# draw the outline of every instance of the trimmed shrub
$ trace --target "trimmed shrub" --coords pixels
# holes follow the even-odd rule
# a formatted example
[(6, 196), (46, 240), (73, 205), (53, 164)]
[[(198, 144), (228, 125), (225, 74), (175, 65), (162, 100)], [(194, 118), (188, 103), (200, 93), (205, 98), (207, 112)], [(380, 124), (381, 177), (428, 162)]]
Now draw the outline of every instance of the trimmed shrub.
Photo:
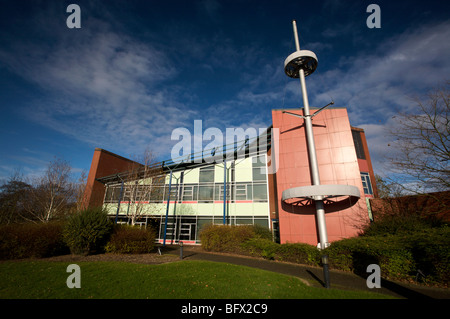
[(315, 246), (303, 243), (287, 243), (281, 245), (278, 253), (277, 260), (297, 263), (318, 266), (320, 261), (320, 252)]
[(380, 266), (382, 276), (386, 278), (397, 279), (409, 279), (415, 268), (415, 263), (411, 251), (401, 242), (397, 236), (372, 236), (370, 237), (359, 237), (346, 239), (332, 243), (325, 251), (329, 255), (330, 265), (331, 268), (353, 271), (355, 273), (363, 276), (367, 275), (367, 266), (371, 264), (376, 264)]
[(280, 249), (280, 244), (275, 243), (271, 240), (262, 238), (251, 238), (241, 244), (241, 247), (251, 255), (265, 258), (271, 260), (275, 259), (275, 258), (278, 253)]
[(262, 257), (266, 259), (284, 261), (302, 264), (314, 265), (318, 265), (320, 258), (320, 253), (318, 249), (311, 245), (301, 243), (289, 244), (278, 244), (268, 239), (256, 238), (252, 238), (241, 244), (242, 248), (254, 256)]
[(368, 225), (364, 230), (361, 239), (366, 241), (373, 237), (375, 241), (388, 242), (389, 249), (386, 249), (384, 259), (389, 259), (388, 267), (385, 270), (386, 274), (395, 278), (406, 278), (409, 274), (410, 278), (414, 280), (419, 270), (424, 274), (426, 282), (437, 282), (446, 284), (450, 283), (450, 228), (445, 220), (438, 218), (433, 215), (424, 216), (416, 213), (406, 214), (382, 215), (374, 222)]
[(204, 228), (200, 234), (202, 247), (208, 251), (238, 253), (241, 254), (248, 254), (265, 258), (264, 259), (285, 261), (313, 265), (317, 265), (320, 258), (318, 249), (311, 245), (298, 243), (294, 244), (285, 244), (281, 245), (273, 242), (271, 231), (262, 227), (253, 225), (237, 226), (209, 225)]
[(69, 252), (68, 248), (64, 242), (62, 232), (63, 228), (63, 224), (59, 222), (51, 222), (47, 223), (37, 224), (31, 223), (7, 225), (0, 227), (0, 259), (16, 259), (33, 257), (37, 258), (41, 258), (65, 254)]
[(200, 233), (200, 237), (203, 248), (208, 251), (238, 253), (242, 253), (244, 252), (241, 246), (242, 243), (252, 238), (261, 238), (261, 236), (267, 236), (267, 232), (263, 232), (258, 226), (248, 225), (237, 226), (217, 225), (210, 224), (204, 227)]
[(116, 253), (133, 254), (137, 254), (150, 253), (154, 248), (155, 244), (156, 234), (154, 230), (150, 228), (146, 229), (137, 228), (132, 226), (122, 225), (116, 226), (112, 235), (108, 243), (105, 248), (105, 252)]
[[(205, 250), (246, 254), (263, 258), (317, 266), (321, 264), (321, 255), (326, 253), (329, 257), (330, 268), (353, 272), (362, 276), (367, 277), (367, 265), (376, 264), (380, 266), (381, 274), (385, 279), (414, 281), (419, 270), (425, 275), (425, 281), (430, 284), (448, 285), (450, 281), (450, 227), (446, 226), (436, 227), (417, 227), (417, 223), (412, 222), (401, 230), (383, 235), (363, 236), (345, 239), (334, 242), (322, 252), (312, 245), (298, 243), (292, 244), (279, 244), (272, 242), (269, 238), (258, 236), (252, 226), (228, 226), (210, 225), (201, 232), (202, 245)], [(407, 232), (407, 229), (416, 231)]]
[(416, 269), (421, 271), (426, 277), (426, 281), (434, 281), (442, 283), (450, 283), (450, 227), (441, 227), (413, 234), (404, 238), (405, 244), (409, 246), (416, 264)]
[(251, 226), (255, 234), (255, 238), (259, 238), (268, 240), (272, 241), (273, 237), (272, 232), (269, 228), (258, 225), (253, 225)]
[(106, 211), (101, 208), (91, 208), (78, 212), (70, 217), (69, 218), (63, 232), (65, 242), (69, 247), (72, 254), (83, 255), (87, 255), (91, 253), (96, 253), (101, 252), (109, 239), (112, 229), (112, 222), (108, 219)]

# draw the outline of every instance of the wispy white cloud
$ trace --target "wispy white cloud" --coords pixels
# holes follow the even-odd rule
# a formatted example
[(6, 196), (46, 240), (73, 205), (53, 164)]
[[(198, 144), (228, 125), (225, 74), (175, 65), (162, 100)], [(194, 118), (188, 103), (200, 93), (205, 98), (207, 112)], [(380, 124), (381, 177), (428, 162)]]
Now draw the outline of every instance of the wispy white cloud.
[[(251, 90), (261, 85), (260, 77), (254, 76), (256, 72), (270, 73), (274, 70), (269, 64), (256, 71), (253, 65), (256, 59), (262, 59), (263, 54), (251, 42), (243, 50), (231, 38), (224, 36), (219, 30), (211, 39), (184, 32), (182, 38), (175, 32), (173, 41), (180, 47), (184, 48), (182, 57), (167, 47), (162, 51), (161, 46), (170, 45), (172, 40), (167, 40), (165, 44), (143, 41), (93, 18), (88, 21), (84, 21), (79, 33), (69, 33), (67, 29), (44, 28), (54, 40), (51, 44), (41, 43), (30, 38), (17, 41), (11, 39), (9, 47), (0, 49), (0, 61), (14, 72), (41, 88), (46, 93), (43, 98), (24, 108), (24, 113), (31, 120), (92, 145), (112, 150), (124, 155), (135, 154), (149, 146), (153, 152), (164, 157), (170, 154), (170, 134), (177, 127), (190, 127), (195, 119), (204, 119), (206, 127), (242, 127), (249, 125), (267, 126), (270, 118), (270, 111), (264, 116), (255, 115), (255, 106), (260, 110), (279, 93)], [(224, 70), (230, 74), (242, 69), (242, 77), (235, 80), (243, 85), (242, 91), (227, 93), (230, 98), (208, 106), (195, 104), (199, 101), (191, 90), (201, 84), (195, 79), (190, 83), (176, 81), (181, 72), (191, 72), (193, 63), (199, 66), (209, 75), (218, 76)], [(209, 16), (216, 16), (221, 7), (205, 2), (198, 9)], [(169, 28), (168, 35), (175, 30)]]
[(53, 45), (44, 45), (31, 39), (11, 42), (9, 47), (0, 49), (0, 61), (11, 70), (41, 88), (44, 92), (44, 98), (24, 107), (23, 113), (31, 120), (95, 146), (115, 150), (125, 155), (144, 150), (147, 145), (152, 144), (155, 153), (166, 152), (162, 137), (168, 140), (172, 129), (191, 116), (194, 111), (187, 109), (178, 95), (176, 85), (167, 85), (167, 81), (173, 79), (176, 72), (165, 53), (158, 49), (150, 43), (144, 43), (126, 34), (111, 29), (98, 20), (97, 28), (81, 28), (82, 34), (67, 38), (68, 30), (58, 31), (51, 34), (56, 38)]
[[(386, 154), (393, 151), (388, 145), (392, 143), (387, 133), (389, 126), (394, 125), (391, 117), (401, 112), (417, 112), (416, 104), (411, 100), (411, 96), (424, 93), (445, 80), (450, 73), (450, 58), (443, 52), (450, 52), (450, 44), (447, 40), (450, 36), (450, 21), (438, 24), (427, 25), (396, 35), (374, 47), (372, 52), (361, 52), (354, 56), (349, 56), (336, 61), (336, 67), (325, 71), (320, 71), (306, 79), (311, 106), (320, 107), (334, 100), (337, 107), (346, 107), (349, 113), (351, 124), (365, 129), (373, 163), (376, 171), (382, 173), (385, 167)], [(207, 123), (213, 123), (220, 128), (233, 126), (248, 127), (246, 123), (252, 123), (253, 127), (263, 127), (271, 122), (267, 108), (301, 107), (300, 87), (298, 81), (284, 81), (285, 77), (282, 67), (275, 61), (267, 61), (257, 56), (253, 62), (258, 68), (253, 71), (246, 67), (245, 59), (241, 60), (242, 74), (248, 81), (242, 81), (242, 88), (229, 99), (213, 104), (202, 113)], [(257, 51), (257, 46), (250, 51)]]
[[(124, 155), (141, 153), (148, 145), (156, 154), (165, 156), (170, 153), (172, 130), (178, 127), (192, 127), (194, 119), (204, 119), (204, 130), (208, 127), (264, 127), (271, 124), (270, 108), (302, 106), (298, 81), (288, 80), (283, 71), (284, 56), (268, 55), (268, 49), (250, 40), (240, 42), (221, 31), (196, 34), (195, 30), (179, 25), (170, 25), (163, 35), (148, 35), (144, 40), (124, 31), (120, 27), (89, 17), (83, 20), (83, 27), (77, 32), (59, 27), (46, 16), (37, 16), (34, 23), (41, 23), (47, 42), (32, 38), (18, 39), (10, 38), (7, 46), (0, 47), (0, 62), (14, 72), (40, 87), (44, 93), (42, 98), (25, 107), (24, 112), (31, 120), (92, 145), (112, 150)], [(395, 36), (383, 43), (375, 43), (372, 52), (359, 52), (336, 61), (336, 67), (319, 71), (306, 79), (311, 105), (319, 107), (329, 103), (331, 98), (340, 106), (348, 108), (352, 124), (365, 128), (373, 158), (381, 162), (385, 140), (380, 136), (390, 117), (400, 111), (412, 111), (412, 104), (408, 96), (430, 88), (450, 74), (450, 60), (446, 52), (450, 52), (450, 22), (422, 26)], [(218, 78), (218, 86), (225, 82), (222, 77), (228, 76), (233, 88), (208, 104), (200, 103), (196, 94), (210, 94), (201, 86), (211, 79)], [(358, 37), (351, 28), (353, 22), (322, 29), (320, 33), (325, 40), (341, 36)], [(210, 2), (200, 2), (197, 10), (213, 19), (220, 16), (221, 6)], [(331, 43), (313, 41), (307, 49), (318, 51), (332, 50)], [(341, 1), (327, 1), (324, 5), (327, 9), (348, 4)], [(191, 82), (181, 80), (186, 75), (190, 76)], [(115, 20), (105, 10), (110, 22)], [(192, 75), (193, 70), (199, 74)]]
[[(333, 98), (336, 106), (347, 107), (352, 125), (359, 126), (365, 129), (369, 147), (376, 170), (382, 171), (386, 153), (393, 151), (388, 147), (389, 139), (385, 133), (391, 122), (391, 117), (402, 112), (418, 112), (417, 105), (411, 100), (411, 96), (423, 94), (448, 79), (450, 72), (450, 56), (446, 53), (450, 51), (450, 20), (439, 24), (425, 25), (392, 37), (387, 41), (373, 48), (373, 52), (348, 57), (339, 61), (337, 67), (308, 78), (308, 87), (321, 88), (319, 93), (315, 90), (311, 90), (310, 100), (314, 106), (321, 106), (326, 104)], [(289, 86), (289, 90), (299, 90), (293, 86)]]
[(424, 26), (413, 31), (407, 31), (374, 48), (373, 53), (349, 57), (336, 68), (321, 74), (321, 79), (310, 77), (314, 84), (322, 84), (323, 93), (315, 95), (315, 101), (322, 103), (327, 102), (331, 96), (340, 104), (349, 108), (351, 119), (359, 125), (367, 122), (367, 116), (369, 109), (371, 115), (380, 116), (385, 119), (398, 112), (411, 110), (412, 105), (409, 97), (416, 93), (421, 93), (444, 81), (448, 76), (450, 69), (450, 57), (444, 52), (450, 52), (450, 44), (447, 40), (450, 36), (450, 21), (441, 24)]

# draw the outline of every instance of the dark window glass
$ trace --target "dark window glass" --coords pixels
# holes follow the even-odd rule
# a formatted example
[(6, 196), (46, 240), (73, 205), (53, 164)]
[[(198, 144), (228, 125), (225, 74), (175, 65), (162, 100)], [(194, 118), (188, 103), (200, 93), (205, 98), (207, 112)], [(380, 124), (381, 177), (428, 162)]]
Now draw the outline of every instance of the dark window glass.
[(213, 200), (214, 190), (214, 186), (212, 185), (210, 186), (199, 186), (198, 200), (201, 201), (211, 201)]
[(352, 130), (352, 135), (355, 147), (356, 153), (358, 159), (366, 159), (363, 146), (362, 141), (361, 135), (359, 131)]
[(200, 168), (199, 182), (201, 183), (204, 182), (214, 182), (214, 166), (208, 166), (210, 167), (206, 167)]

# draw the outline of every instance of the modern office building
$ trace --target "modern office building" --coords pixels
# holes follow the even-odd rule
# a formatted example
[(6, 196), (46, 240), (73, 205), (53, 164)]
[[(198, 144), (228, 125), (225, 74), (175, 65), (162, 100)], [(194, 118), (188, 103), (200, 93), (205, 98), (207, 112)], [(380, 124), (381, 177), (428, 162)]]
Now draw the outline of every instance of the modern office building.
[[(222, 150), (214, 149), (187, 156), (182, 162), (173, 159), (146, 166), (101, 149), (95, 149), (84, 197), (86, 206), (104, 206), (115, 221), (155, 227), (158, 231), (158, 241), (172, 243), (180, 241), (187, 243), (200, 243), (199, 234), (202, 228), (208, 224), (244, 225), (253, 224), (272, 229), (275, 240), (282, 242), (301, 242), (317, 245), (318, 237), (314, 210), (310, 206), (313, 199), (301, 201), (289, 206), (282, 199), (282, 191), (295, 187), (311, 185), (311, 180), (304, 128), (301, 121), (279, 110), (272, 110), (273, 125), (257, 138), (249, 138), (224, 146)], [(327, 108), (314, 117), (314, 131), (320, 176), (323, 184), (353, 185), (359, 189), (360, 197), (342, 197), (336, 196), (325, 198), (326, 225), (330, 242), (344, 238), (355, 236), (362, 225), (370, 220), (370, 206), (366, 198), (377, 197), (375, 181), (364, 130), (350, 126), (347, 110), (343, 108)], [(288, 111), (300, 114), (300, 109)], [(354, 201), (349, 204), (342, 201)]]

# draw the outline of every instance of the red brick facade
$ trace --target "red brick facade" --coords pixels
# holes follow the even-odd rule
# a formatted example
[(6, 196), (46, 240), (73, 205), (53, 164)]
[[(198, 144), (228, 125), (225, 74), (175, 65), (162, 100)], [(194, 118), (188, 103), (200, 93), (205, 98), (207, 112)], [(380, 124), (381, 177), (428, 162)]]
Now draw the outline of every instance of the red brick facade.
[(105, 188), (103, 184), (97, 181), (96, 178), (102, 177), (129, 170), (134, 165), (140, 165), (140, 164), (100, 148), (96, 148), (93, 157), (88, 177), (86, 188), (84, 194), (84, 207), (97, 207), (102, 206), (105, 192)]

